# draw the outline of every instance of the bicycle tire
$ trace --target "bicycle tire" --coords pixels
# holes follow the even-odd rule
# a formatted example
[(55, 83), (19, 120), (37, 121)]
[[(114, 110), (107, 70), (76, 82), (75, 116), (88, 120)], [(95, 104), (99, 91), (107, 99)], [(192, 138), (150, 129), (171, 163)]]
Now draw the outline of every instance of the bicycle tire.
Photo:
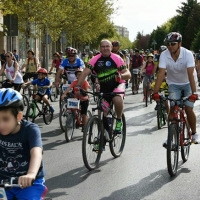
[(43, 120), (46, 125), (48, 125), (52, 122), (53, 118), (53, 111), (52, 113), (49, 107), (50, 106), (45, 106), (45, 109), (43, 115)]
[(33, 104), (34, 103), (31, 103), (28, 108), (26, 114), (25, 119), (28, 121), (30, 121), (34, 123), (36, 114), (35, 112), (35, 108)]
[(160, 105), (157, 105), (157, 125), (158, 129), (162, 129), (161, 128), (163, 124), (163, 116), (164, 118), (162, 108)]
[(57, 89), (54, 84), (54, 82), (51, 87), (51, 91), (50, 98), (51, 102), (56, 102), (58, 99)]
[[(122, 132), (121, 134), (117, 134), (116, 136), (115, 131), (115, 126), (114, 126), (116, 119), (113, 118), (112, 123), (112, 138), (110, 142), (109, 143), (110, 151), (113, 156), (113, 157), (117, 158), (118, 157), (122, 154), (125, 144), (126, 138), (126, 121), (125, 116), (126, 115), (122, 114), (122, 118), (123, 126)], [(120, 143), (120, 145), (117, 145), (118, 140)], [(115, 147), (118, 146), (117, 148)]]
[[(101, 121), (99, 120), (97, 115), (93, 115), (88, 121), (86, 125), (83, 133), (82, 148), (82, 156), (85, 167), (90, 171), (98, 167), (102, 151), (103, 138), (101, 132)], [(99, 151), (95, 150), (95, 146), (98, 145), (99, 145)], [(94, 128), (96, 124), (97, 128), (97, 131), (93, 130), (93, 126)], [(93, 160), (91, 161), (90, 162), (90, 157)], [(88, 144), (88, 148), (87, 146)], [(91, 156), (90, 154), (91, 152)]]
[(185, 141), (189, 141), (187, 143), (187, 145), (183, 146), (181, 146), (181, 155), (183, 162), (186, 162), (187, 161), (189, 157), (190, 147), (191, 142), (189, 140), (190, 140), (190, 136), (187, 129), (185, 122), (183, 125), (183, 144)]
[(65, 138), (66, 142), (68, 142), (72, 140), (73, 135), (75, 127), (75, 115), (73, 111), (72, 112), (72, 109), (70, 113), (69, 111), (66, 117), (65, 132)]
[[(178, 125), (175, 123), (171, 123), (168, 130), (167, 148), (167, 163), (168, 173), (172, 176), (174, 176), (176, 174), (178, 166), (179, 148), (179, 140)], [(173, 151), (173, 156), (172, 154)]]
[(30, 88), (24, 88), (22, 92), (22, 94), (26, 96), (28, 100), (29, 101), (30, 101), (31, 95), (29, 89)]
[(29, 106), (29, 101), (26, 95), (22, 94), (22, 98), (24, 107), (23, 112), (23, 117), (26, 118), (26, 114)]
[(61, 98), (63, 93), (61, 90), (60, 94), (59, 103), (59, 108), (61, 109), (62, 102), (63, 102)]
[(66, 102), (62, 102), (62, 103), (59, 114), (59, 121), (60, 127), (63, 132), (65, 131), (66, 120), (67, 110), (67, 103)]
[(146, 86), (145, 101), (145, 105), (147, 108), (148, 104), (148, 86)]

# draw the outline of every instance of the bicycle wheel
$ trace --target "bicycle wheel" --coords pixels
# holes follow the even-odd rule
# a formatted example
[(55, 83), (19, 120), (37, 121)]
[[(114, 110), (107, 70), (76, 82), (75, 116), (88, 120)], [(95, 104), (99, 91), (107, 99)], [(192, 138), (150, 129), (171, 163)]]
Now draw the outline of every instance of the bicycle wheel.
[(61, 108), (59, 114), (59, 121), (60, 127), (62, 131), (65, 131), (66, 120), (67, 112), (67, 103), (66, 102), (62, 102)]
[(160, 105), (157, 105), (157, 123), (158, 129), (162, 129), (161, 128), (163, 124), (163, 116), (164, 118), (162, 108)]
[(35, 120), (36, 113), (36, 109), (34, 103), (33, 103), (31, 104), (30, 104), (27, 110), (25, 118), (28, 122), (29, 121), (34, 122)]
[(50, 98), (51, 102), (56, 102), (58, 100), (57, 87), (56, 89), (54, 82), (51, 87), (51, 93)]
[(145, 95), (146, 99), (145, 97), (145, 105), (147, 108), (148, 104), (148, 90), (149, 90), (148, 86), (146, 86), (146, 90)]
[(29, 106), (29, 102), (27, 96), (26, 97), (23, 93), (22, 96), (24, 108), (23, 111), (23, 117), (26, 118), (26, 116), (27, 110)]
[(176, 174), (178, 166), (179, 148), (179, 142), (178, 144), (179, 139), (178, 128), (177, 124), (173, 123), (171, 124), (170, 124), (168, 132), (167, 149), (167, 165), (168, 171), (171, 176), (174, 176)]
[(98, 166), (102, 151), (102, 147), (103, 139), (101, 132), (101, 123), (97, 116), (95, 115), (90, 118), (87, 123), (83, 133), (82, 148), (82, 153), (83, 161), (85, 165), (88, 170), (92, 170), (96, 168)]
[(115, 128), (116, 120), (117, 119), (113, 118), (112, 123), (112, 137), (110, 142), (109, 143), (110, 151), (112, 155), (116, 158), (120, 156), (122, 153), (124, 148), (126, 137), (126, 122), (124, 114), (122, 114), (122, 118), (123, 126), (122, 132), (121, 134), (117, 134), (116, 136), (115, 132)]
[(188, 160), (190, 148), (190, 144), (191, 144), (190, 140), (190, 136), (187, 129), (186, 124), (183, 124), (183, 143), (185, 143), (185, 145), (183, 146), (181, 146), (181, 155), (183, 162), (186, 162)]
[(52, 122), (53, 118), (53, 112), (51, 112), (49, 106), (46, 106), (45, 104), (43, 111), (44, 112), (43, 115), (43, 120), (46, 125), (48, 125)]
[(22, 92), (22, 94), (26, 96), (28, 100), (29, 102), (30, 100), (31, 95), (29, 90), (31, 89), (27, 88), (24, 88)]
[(65, 132), (65, 138), (68, 143), (71, 139), (72, 139), (74, 131), (75, 125), (75, 114), (72, 110), (68, 110), (68, 112), (66, 116)]

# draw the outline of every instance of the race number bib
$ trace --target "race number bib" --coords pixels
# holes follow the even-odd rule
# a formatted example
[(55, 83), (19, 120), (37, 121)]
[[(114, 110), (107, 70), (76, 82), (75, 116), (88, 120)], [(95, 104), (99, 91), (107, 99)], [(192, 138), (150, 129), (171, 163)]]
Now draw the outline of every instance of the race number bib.
[(139, 69), (133, 69), (133, 74), (138, 74), (139, 73)]
[(48, 89), (42, 88), (44, 87), (39, 87), (38, 89), (38, 93), (42, 95), (45, 95), (47, 90)]

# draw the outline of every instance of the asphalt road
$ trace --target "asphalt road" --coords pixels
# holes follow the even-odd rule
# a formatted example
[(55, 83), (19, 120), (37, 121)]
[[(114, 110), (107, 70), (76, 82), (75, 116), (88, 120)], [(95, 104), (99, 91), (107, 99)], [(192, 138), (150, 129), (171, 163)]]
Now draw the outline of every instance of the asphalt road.
[[(167, 138), (167, 126), (158, 131), (156, 121), (155, 102), (146, 108), (143, 104), (141, 91), (136, 95), (132, 95), (129, 87), (124, 104), (124, 112), (126, 117), (127, 127), (127, 136), (124, 151), (120, 158), (114, 159), (111, 154), (108, 146), (106, 146), (106, 151), (102, 154), (99, 168), (89, 173), (83, 164), (81, 151), (82, 141), (82, 134), (80, 130), (75, 130), (74, 137), (71, 142), (66, 143), (64, 136), (59, 126), (58, 115), (58, 102), (52, 103), (55, 109), (54, 120), (50, 125), (45, 125), (42, 120), (35, 120), (41, 129), (44, 149), (44, 155), (43, 155), (46, 172), (46, 184), (49, 189), (47, 197), (57, 200), (138, 200), (142, 199), (155, 200), (168, 199), (172, 200), (187, 199), (200, 199), (200, 192), (199, 188), (200, 180), (200, 145), (192, 145), (191, 148), (189, 159), (186, 163), (183, 163), (180, 155), (179, 162), (178, 172), (175, 177), (171, 178), (167, 172), (166, 157), (166, 151), (162, 146), (162, 142)], [(197, 130), (200, 134), (200, 101), (195, 103), (195, 110), (197, 117)]]

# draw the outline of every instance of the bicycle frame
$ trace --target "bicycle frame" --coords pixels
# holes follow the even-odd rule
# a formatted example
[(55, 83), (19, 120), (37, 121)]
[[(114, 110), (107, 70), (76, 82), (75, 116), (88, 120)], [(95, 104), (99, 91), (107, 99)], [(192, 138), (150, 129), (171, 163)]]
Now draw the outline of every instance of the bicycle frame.
[[(174, 118), (172, 120), (168, 120), (171, 121), (173, 123), (175, 120), (175, 123), (180, 123), (178, 124), (179, 130), (179, 131), (180, 144), (178, 145), (183, 146), (187, 146), (188, 144), (188, 140), (191, 140), (192, 138), (192, 136), (190, 128), (185, 116), (185, 107), (183, 101), (182, 101), (180, 105), (177, 104), (177, 100), (175, 103), (174, 110)], [(187, 138), (187, 142), (184, 142), (184, 131), (183, 126), (185, 123), (189, 136), (189, 138)]]

